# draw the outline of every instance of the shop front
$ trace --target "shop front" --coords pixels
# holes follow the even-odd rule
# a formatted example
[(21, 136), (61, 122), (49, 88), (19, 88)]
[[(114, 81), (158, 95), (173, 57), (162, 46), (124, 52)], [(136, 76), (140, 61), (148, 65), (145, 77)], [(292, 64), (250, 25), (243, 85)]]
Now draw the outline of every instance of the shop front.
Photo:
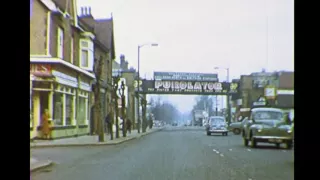
[[(42, 116), (47, 108), (49, 112), (51, 125), (51, 135), (52, 139), (70, 137), (80, 135), (88, 134), (89, 130), (88, 123), (88, 111), (89, 103), (88, 98), (91, 91), (91, 87), (90, 82), (82, 82), (79, 76), (79, 72), (67, 67), (65, 67), (59, 64), (31, 64), (31, 73), (36, 77), (32, 82), (32, 101), (31, 106), (32, 112), (32, 123), (31, 138), (43, 138), (42, 131)], [(43, 71), (39, 75), (39, 69)]]

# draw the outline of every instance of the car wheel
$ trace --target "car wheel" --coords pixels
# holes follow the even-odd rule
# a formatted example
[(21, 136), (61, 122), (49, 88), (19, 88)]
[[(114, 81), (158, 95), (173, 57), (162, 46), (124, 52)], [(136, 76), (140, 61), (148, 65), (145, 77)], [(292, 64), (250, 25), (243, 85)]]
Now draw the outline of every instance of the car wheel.
[(225, 135), (228, 136), (228, 132), (226, 132)]
[(292, 149), (292, 142), (287, 142), (286, 145), (286, 149)]
[(250, 138), (251, 144), (251, 148), (256, 148), (257, 144), (256, 140), (251, 136), (251, 140)]
[(212, 134), (209, 132), (207, 132), (207, 136), (210, 136)]
[(276, 143), (276, 148), (280, 149), (278, 148), (280, 148), (280, 143)]
[(241, 133), (240, 129), (236, 128), (234, 130), (233, 128), (233, 132), (235, 135), (239, 135)]

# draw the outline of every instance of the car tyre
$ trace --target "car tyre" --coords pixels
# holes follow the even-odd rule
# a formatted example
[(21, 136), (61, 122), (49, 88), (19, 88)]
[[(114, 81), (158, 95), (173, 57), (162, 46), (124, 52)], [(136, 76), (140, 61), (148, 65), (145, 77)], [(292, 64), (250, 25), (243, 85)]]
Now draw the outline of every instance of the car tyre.
[(251, 143), (251, 148), (256, 148), (257, 144), (256, 139), (251, 136), (251, 141), (250, 139)]
[(234, 129), (233, 130), (233, 134), (238, 135), (241, 133), (241, 130), (237, 128), (236, 128)]
[(228, 136), (228, 132), (227, 133), (226, 131), (225, 136)]
[(207, 132), (207, 136), (210, 136), (212, 134), (209, 132)]
[(276, 148), (279, 149), (280, 147), (280, 143), (276, 143)]

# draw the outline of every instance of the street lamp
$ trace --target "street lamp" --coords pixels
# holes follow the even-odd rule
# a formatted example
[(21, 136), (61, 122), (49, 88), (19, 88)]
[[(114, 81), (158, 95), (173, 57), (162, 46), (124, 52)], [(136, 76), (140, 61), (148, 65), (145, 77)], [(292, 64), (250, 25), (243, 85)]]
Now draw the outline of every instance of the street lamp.
[(227, 82), (229, 82), (229, 68), (218, 67), (214, 67), (214, 69), (218, 70), (219, 69), (223, 69), (227, 71)]
[(156, 43), (150, 43), (146, 44), (138, 45), (138, 93), (137, 91), (138, 99), (138, 105), (137, 103), (138, 109), (138, 133), (140, 133), (140, 126), (141, 122), (140, 117), (140, 50), (141, 48), (147, 46), (156, 47), (159, 45)]
[[(228, 121), (230, 125), (231, 119), (231, 111), (230, 96), (228, 91), (227, 96), (227, 102), (228, 116)], [(214, 69), (223, 69), (227, 71), (227, 83), (229, 83), (229, 68), (219, 67), (214, 67)]]

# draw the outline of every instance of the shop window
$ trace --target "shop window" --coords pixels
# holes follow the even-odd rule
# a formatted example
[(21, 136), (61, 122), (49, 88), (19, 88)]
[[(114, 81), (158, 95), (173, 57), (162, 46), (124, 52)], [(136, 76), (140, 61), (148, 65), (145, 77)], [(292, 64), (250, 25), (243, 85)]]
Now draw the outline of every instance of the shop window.
[(86, 124), (86, 118), (87, 120), (86, 116), (87, 112), (86, 114), (86, 106), (87, 106), (86, 102), (86, 98), (82, 97), (79, 97), (79, 110), (78, 114), (79, 116), (77, 120), (78, 120), (79, 124), (84, 125), (82, 124)]
[(73, 96), (71, 95), (66, 94), (66, 112), (65, 110), (66, 114), (66, 125), (72, 125), (73, 115), (73, 109), (74, 111), (73, 102)]
[(61, 93), (55, 92), (54, 95), (53, 99), (54, 103), (54, 115), (53, 117), (55, 126), (56, 125), (63, 125), (63, 94)]

